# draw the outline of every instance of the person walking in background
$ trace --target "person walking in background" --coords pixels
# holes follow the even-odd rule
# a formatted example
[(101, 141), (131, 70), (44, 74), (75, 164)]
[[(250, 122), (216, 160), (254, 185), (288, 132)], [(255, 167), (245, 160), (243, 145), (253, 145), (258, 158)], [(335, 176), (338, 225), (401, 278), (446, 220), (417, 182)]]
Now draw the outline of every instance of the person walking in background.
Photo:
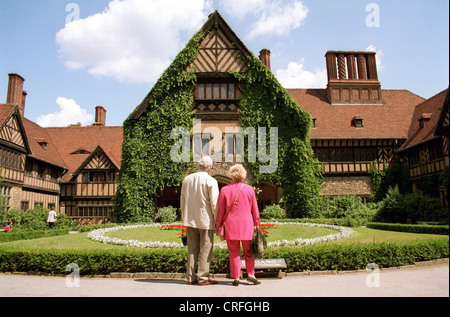
[(242, 164), (237, 164), (230, 167), (229, 174), (233, 181), (232, 183), (222, 188), (219, 198), (218, 213), (216, 224), (216, 233), (221, 234), (219, 231), (222, 225), (224, 231), (223, 236), (227, 241), (229, 251), (230, 263), (230, 276), (234, 278), (233, 285), (238, 286), (240, 282), (239, 280), (241, 273), (240, 247), (241, 243), (244, 251), (247, 274), (247, 281), (256, 285), (261, 283), (255, 277), (255, 259), (251, 256), (250, 247), (254, 231), (260, 223), (259, 211), (254, 190), (252, 186), (243, 183), (247, 173)]
[(7, 222), (6, 220), (3, 224), (4, 230), (5, 233), (13, 231), (12, 230), (12, 221), (10, 217)]
[(50, 230), (54, 230), (56, 227), (56, 219), (58, 216), (55, 210), (55, 208), (56, 207), (52, 206), (50, 211), (49, 211), (47, 220), (49, 227), (48, 229)]
[[(187, 278), (188, 284), (209, 285), (218, 283), (216, 281), (209, 279), (209, 273), (212, 256), (214, 237), (214, 226), (217, 213), (217, 205), (219, 193), (218, 184), (216, 180), (209, 175), (213, 165), (212, 157), (204, 156), (199, 161), (197, 165), (198, 169), (197, 172), (189, 175), (184, 179), (181, 190), (180, 206), (181, 208), (183, 225), (187, 227), (187, 245), (188, 249)], [(198, 262), (197, 275), (196, 268)]]

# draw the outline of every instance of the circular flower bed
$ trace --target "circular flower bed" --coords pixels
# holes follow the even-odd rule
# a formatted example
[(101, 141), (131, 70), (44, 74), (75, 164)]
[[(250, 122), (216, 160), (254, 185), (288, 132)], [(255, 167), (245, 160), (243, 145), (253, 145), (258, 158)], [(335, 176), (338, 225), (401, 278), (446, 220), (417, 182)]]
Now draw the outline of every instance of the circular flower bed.
[(354, 232), (353, 230), (347, 227), (343, 227), (339, 226), (325, 224), (311, 223), (284, 222), (283, 222), (274, 222), (274, 224), (281, 225), (287, 225), (311, 226), (332, 229), (340, 232), (331, 234), (324, 236), (313, 238), (299, 238), (292, 240), (281, 240), (270, 242), (268, 242), (268, 246), (284, 246), (303, 245), (307, 245), (325, 242), (339, 240), (351, 236)]
[[(98, 229), (92, 231), (86, 236), (90, 239), (97, 242), (144, 248), (182, 248), (184, 247), (182, 243), (172, 242), (150, 241), (145, 242), (136, 240), (127, 240), (105, 236), (106, 233), (114, 231), (147, 227), (158, 227), (162, 224), (155, 223), (153, 224), (143, 224), (122, 226), (118, 226), (110, 228)], [(351, 236), (354, 232), (352, 229), (345, 227), (324, 224), (308, 223), (286, 222), (270, 222), (277, 225), (287, 225), (312, 226), (332, 229), (338, 231), (338, 233), (330, 234), (325, 236), (305, 239), (303, 238), (299, 238), (292, 240), (281, 240), (270, 242), (268, 242), (268, 246), (282, 246), (305, 245), (309, 245), (318, 243), (339, 240)], [(227, 248), (226, 242), (218, 242), (213, 245), (219, 248)]]

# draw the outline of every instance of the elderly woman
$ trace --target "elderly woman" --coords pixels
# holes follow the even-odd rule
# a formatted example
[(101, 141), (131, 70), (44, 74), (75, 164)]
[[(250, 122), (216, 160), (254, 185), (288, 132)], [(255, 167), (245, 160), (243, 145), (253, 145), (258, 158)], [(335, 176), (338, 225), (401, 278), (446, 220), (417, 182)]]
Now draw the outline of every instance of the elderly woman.
[(242, 183), (246, 176), (246, 169), (240, 164), (236, 164), (230, 168), (229, 173), (234, 182), (222, 188), (219, 196), (218, 213), (216, 224), (216, 233), (220, 234), (219, 230), (222, 224), (224, 229), (224, 237), (227, 241), (229, 252), (231, 273), (231, 277), (234, 278), (233, 285), (238, 287), (241, 269), (240, 250), (240, 244), (242, 243), (248, 277), (246, 280), (256, 285), (261, 283), (255, 278), (254, 259), (251, 255), (250, 250), (251, 242), (255, 228), (260, 224), (259, 213), (255, 193), (252, 186)]

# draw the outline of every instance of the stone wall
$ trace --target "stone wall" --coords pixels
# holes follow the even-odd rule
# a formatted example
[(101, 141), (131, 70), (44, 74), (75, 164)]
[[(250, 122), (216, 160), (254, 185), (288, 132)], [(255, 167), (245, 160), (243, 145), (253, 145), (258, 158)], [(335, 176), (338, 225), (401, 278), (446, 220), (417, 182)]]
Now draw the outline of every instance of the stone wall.
[(325, 196), (351, 195), (362, 196), (370, 196), (373, 192), (371, 184), (370, 176), (348, 176), (346, 177), (329, 177), (325, 178), (323, 184), (321, 192)]

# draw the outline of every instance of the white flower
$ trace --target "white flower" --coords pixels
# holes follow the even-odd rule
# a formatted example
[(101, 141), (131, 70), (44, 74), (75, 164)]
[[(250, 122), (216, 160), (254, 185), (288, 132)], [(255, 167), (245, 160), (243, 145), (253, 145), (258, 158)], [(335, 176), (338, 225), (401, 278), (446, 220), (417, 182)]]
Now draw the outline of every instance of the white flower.
[(313, 238), (306, 239), (302, 238), (298, 238), (294, 240), (284, 240), (280, 241), (268, 242), (267, 246), (284, 246), (303, 245), (307, 245), (337, 240), (345, 238), (351, 236), (354, 232), (352, 229), (345, 227), (324, 224), (310, 223), (286, 222), (272, 222), (273, 224), (280, 225), (290, 225), (309, 226), (325, 228), (331, 229), (339, 231), (339, 233), (331, 234), (330, 235)]
[(150, 241), (144, 242), (136, 240), (127, 240), (105, 236), (104, 234), (110, 232), (121, 230), (140, 228), (149, 227), (159, 227), (161, 224), (142, 224), (140, 225), (117, 226), (111, 228), (97, 229), (90, 232), (87, 236), (90, 239), (97, 242), (106, 243), (117, 245), (121, 245), (134, 247), (147, 248), (182, 248), (184, 244), (175, 242), (170, 242)]
[[(137, 225), (118, 226), (110, 228), (97, 229), (90, 232), (87, 236), (90, 239), (97, 242), (144, 248), (182, 248), (184, 247), (182, 243), (172, 242), (150, 241), (144, 242), (136, 240), (127, 240), (105, 236), (105, 233), (114, 231), (148, 227), (158, 227), (162, 224), (139, 224)], [(346, 227), (331, 225), (311, 223), (285, 222), (270, 222), (276, 225), (287, 225), (310, 226), (332, 229), (340, 232), (319, 237), (306, 239), (302, 238), (298, 238), (294, 240), (287, 240), (268, 242), (267, 246), (282, 246), (305, 245), (309, 245), (318, 243), (339, 240), (350, 236), (355, 232), (351, 229)], [(226, 248), (227, 244), (224, 242), (215, 243), (215, 247), (220, 248)]]

